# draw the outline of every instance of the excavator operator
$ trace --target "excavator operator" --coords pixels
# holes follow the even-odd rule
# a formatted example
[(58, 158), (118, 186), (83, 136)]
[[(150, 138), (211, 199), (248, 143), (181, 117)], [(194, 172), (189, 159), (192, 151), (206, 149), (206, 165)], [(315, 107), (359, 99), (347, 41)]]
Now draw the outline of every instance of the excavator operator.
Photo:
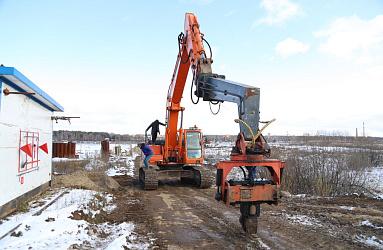
[(147, 131), (151, 128), (151, 132), (152, 144), (155, 144), (155, 142), (157, 138), (157, 134), (161, 134), (160, 133), (159, 125), (165, 126), (166, 125), (162, 123), (157, 120), (156, 120), (152, 122), (145, 131), (145, 135)]

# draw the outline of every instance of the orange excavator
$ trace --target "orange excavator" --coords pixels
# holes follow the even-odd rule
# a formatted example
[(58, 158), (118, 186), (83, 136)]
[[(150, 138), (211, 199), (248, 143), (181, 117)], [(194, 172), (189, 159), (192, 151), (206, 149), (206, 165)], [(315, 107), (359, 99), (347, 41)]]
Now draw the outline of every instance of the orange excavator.
[[(183, 129), (183, 114), (184, 108), (180, 105), (190, 67), (192, 71), (191, 98), (195, 105), (201, 100), (208, 101), (210, 105), (220, 105), (224, 102), (235, 102), (238, 107), (238, 118), (234, 120), (239, 124), (240, 131), (230, 156), (230, 160), (217, 162), (216, 184), (217, 188), (215, 199), (229, 205), (239, 205), (241, 214), (239, 220), (244, 230), (249, 233), (257, 233), (257, 218), (260, 214), (260, 203), (277, 204), (280, 197), (280, 187), (283, 170), (285, 162), (270, 158), (270, 148), (261, 132), (274, 120), (268, 121), (259, 129), (259, 111), (260, 90), (258, 88), (227, 80), (224, 75), (219, 75), (212, 72), (212, 53), (211, 48), (201, 32), (196, 15), (187, 12), (185, 16), (184, 32), (178, 36), (179, 51), (174, 71), (167, 95), (165, 141), (152, 140), (150, 145), (154, 153), (149, 162), (153, 166), (147, 169), (139, 168), (139, 179), (145, 190), (158, 189), (158, 179), (164, 176), (177, 177), (183, 180), (191, 181), (201, 188), (205, 188), (210, 186), (206, 168), (204, 166), (204, 144), (201, 130), (194, 126), (188, 129)], [(231, 173), (236, 171), (244, 175), (241, 179), (231, 178)], [(256, 170), (261, 167), (266, 170), (265, 178), (259, 178), (260, 173)], [(204, 48), (204, 42), (209, 46), (209, 57)], [(193, 99), (193, 93), (197, 98)]]
[[(175, 178), (179, 178), (183, 181), (194, 182), (199, 188), (205, 188), (210, 186), (209, 180), (203, 165), (204, 160), (203, 141), (202, 131), (195, 126), (188, 129), (183, 129), (183, 112), (185, 108), (181, 106), (181, 101), (190, 67), (195, 77), (202, 71), (202, 67), (208, 59), (207, 59), (203, 44), (204, 36), (200, 32), (196, 16), (187, 12), (185, 19), (185, 33), (181, 33), (178, 37), (179, 52), (177, 58), (175, 67), (167, 95), (166, 110), (166, 124), (165, 141), (154, 140), (149, 141), (154, 154), (149, 162), (152, 166), (150, 169), (140, 168), (139, 173), (139, 179), (145, 190), (157, 189), (158, 185), (158, 179), (166, 178), (170, 177)], [(147, 142), (147, 137), (145, 132), (145, 139)]]

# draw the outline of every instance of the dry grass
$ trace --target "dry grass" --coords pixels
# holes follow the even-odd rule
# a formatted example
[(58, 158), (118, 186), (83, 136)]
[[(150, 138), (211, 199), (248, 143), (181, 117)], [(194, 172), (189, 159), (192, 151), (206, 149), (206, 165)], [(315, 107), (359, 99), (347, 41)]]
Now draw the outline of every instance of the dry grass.
[(375, 153), (374, 151), (359, 150), (353, 151), (316, 149), (309, 151), (305, 151), (294, 149), (279, 149), (273, 149), (273, 158), (277, 158), (285, 160), (287, 166), (284, 172), (282, 183), (284, 189), (294, 194), (302, 193), (314, 195), (327, 196), (334, 196), (355, 193), (369, 193), (369, 186), (367, 185), (366, 170), (377, 164)]
[(91, 161), (87, 159), (85, 160), (77, 160), (65, 161), (53, 162), (52, 165), (52, 169), (53, 173), (60, 174), (69, 174), (78, 171), (84, 170), (85, 166)]

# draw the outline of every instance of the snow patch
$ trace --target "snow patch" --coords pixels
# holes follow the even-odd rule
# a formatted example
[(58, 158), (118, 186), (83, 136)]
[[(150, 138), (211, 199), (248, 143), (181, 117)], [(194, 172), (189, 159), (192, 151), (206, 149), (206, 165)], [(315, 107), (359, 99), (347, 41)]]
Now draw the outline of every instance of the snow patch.
[(60, 158), (54, 157), (56, 158), (52, 158), (52, 162), (56, 162), (71, 161), (79, 161), (79, 159), (67, 158)]
[(267, 245), (259, 238), (257, 239), (259, 243), (262, 248), (267, 250), (272, 249)]
[(132, 243), (138, 238), (132, 233), (134, 229), (134, 225), (130, 223), (123, 223), (119, 225), (121, 230), (118, 233), (118, 237), (117, 237), (110, 243), (108, 245), (105, 249), (106, 250), (128, 249), (148, 249), (150, 245), (149, 243), (140, 242), (136, 243)]
[[(112, 224), (108, 223), (98, 224), (93, 224), (86, 221), (81, 218), (75, 218), (74, 211), (82, 211), (89, 216), (93, 218), (103, 210), (108, 213), (112, 211), (116, 208), (113, 195), (89, 190), (73, 189), (66, 189), (57, 191), (52, 195), (45, 199), (41, 199), (32, 203), (30, 211), (23, 213), (18, 213), (3, 220), (0, 226), (0, 237), (19, 224), (13, 236), (8, 235), (0, 241), (0, 249), (27, 249), (32, 246), (35, 249), (68, 249), (70, 246), (89, 249), (102, 248), (108, 247), (112, 244), (114, 249), (123, 246), (130, 248), (135, 248), (144, 249), (149, 247), (150, 243), (140, 241), (134, 232), (134, 224), (126, 222), (119, 224)], [(61, 192), (67, 192), (59, 198), (51, 205), (44, 210), (41, 214), (34, 216), (34, 214), (51, 201), (63, 193)], [(123, 241), (118, 239), (124, 235), (127, 240)]]
[(304, 198), (308, 195), (306, 194), (295, 194), (297, 195), (293, 195), (293, 197), (300, 198)]
[(377, 226), (373, 224), (368, 220), (365, 220), (360, 223), (361, 226), (365, 226), (370, 227), (376, 229), (383, 229), (383, 227), (381, 226)]
[(15, 232), (21, 232), (20, 237), (16, 238), (8, 235), (0, 243), (0, 248), (5, 249), (24, 249), (30, 246), (37, 249), (50, 249), (57, 248), (66, 249), (72, 244), (80, 244), (84, 241), (90, 241), (91, 239), (84, 230), (87, 225), (86, 222), (79, 220), (72, 220), (68, 218), (71, 214), (71, 212), (82, 208), (83, 205), (90, 201), (95, 192), (88, 190), (72, 190), (60, 198), (43, 212), (40, 216), (34, 216), (28, 213), (21, 217), (16, 215), (8, 218), (8, 222), (16, 221), (22, 225)]
[[(76, 153), (79, 157), (79, 159), (87, 159), (96, 158), (100, 156), (101, 154), (101, 146), (100, 142), (93, 142), (87, 141), (89, 142), (80, 142), (76, 143)], [(134, 157), (138, 154), (133, 151), (134, 147), (136, 147), (136, 144), (130, 143), (121, 143), (123, 144), (110, 143), (110, 149), (113, 150), (117, 146), (121, 147), (121, 155), (125, 155), (125, 156), (130, 154)]]
[(286, 219), (294, 224), (299, 224), (307, 226), (315, 226), (320, 227), (322, 226), (318, 220), (314, 218), (303, 215), (297, 215), (283, 214)]
[(347, 206), (339, 206), (339, 208), (351, 211), (355, 209), (355, 207)]
[(85, 170), (90, 171), (98, 170), (103, 169), (105, 169), (107, 167), (107, 163), (102, 161), (98, 159), (92, 159), (89, 163), (84, 166)]
[(356, 238), (357, 241), (362, 243), (363, 244), (380, 249), (383, 249), (383, 240), (378, 239), (376, 236), (372, 236), (358, 235)]
[(116, 176), (123, 175), (134, 176), (134, 171), (135, 167), (133, 157), (126, 156), (119, 156), (121, 157), (117, 157), (110, 159), (110, 161), (112, 165), (105, 173), (109, 176)]
[(366, 176), (368, 183), (369, 187), (374, 190), (375, 196), (374, 198), (379, 199), (383, 199), (383, 167), (373, 167), (375, 168), (371, 168), (366, 171)]

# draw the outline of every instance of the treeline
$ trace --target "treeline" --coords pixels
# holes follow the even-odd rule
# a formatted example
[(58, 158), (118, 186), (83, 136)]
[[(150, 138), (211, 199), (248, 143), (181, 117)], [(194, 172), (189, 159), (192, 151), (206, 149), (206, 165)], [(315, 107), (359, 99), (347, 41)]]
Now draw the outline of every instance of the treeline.
[[(266, 140), (271, 143), (283, 143), (291, 145), (323, 146), (348, 147), (359, 147), (371, 149), (376, 149), (383, 150), (383, 138), (373, 137), (363, 137), (341, 136), (337, 135), (333, 136), (329, 135), (321, 135), (319, 136), (315, 135), (293, 136), (278, 136), (271, 135), (265, 136)], [(63, 130), (53, 132), (53, 141), (100, 141), (108, 138), (112, 141), (140, 142), (144, 141), (144, 134), (119, 134), (103, 132), (68, 131)], [(234, 143), (237, 137), (236, 135), (205, 135), (205, 143), (218, 142), (232, 142)], [(162, 141), (163, 135), (161, 135), (157, 138)]]
[(347, 136), (343, 136), (335, 135), (337, 136), (325, 135), (319, 135), (321, 136), (313, 135), (305, 135), (301, 136), (266, 136), (267, 141), (273, 143), (282, 143), (290, 145), (320, 146), (333, 147), (363, 148), (370, 149), (383, 150), (383, 138), (379, 137), (363, 137)]

